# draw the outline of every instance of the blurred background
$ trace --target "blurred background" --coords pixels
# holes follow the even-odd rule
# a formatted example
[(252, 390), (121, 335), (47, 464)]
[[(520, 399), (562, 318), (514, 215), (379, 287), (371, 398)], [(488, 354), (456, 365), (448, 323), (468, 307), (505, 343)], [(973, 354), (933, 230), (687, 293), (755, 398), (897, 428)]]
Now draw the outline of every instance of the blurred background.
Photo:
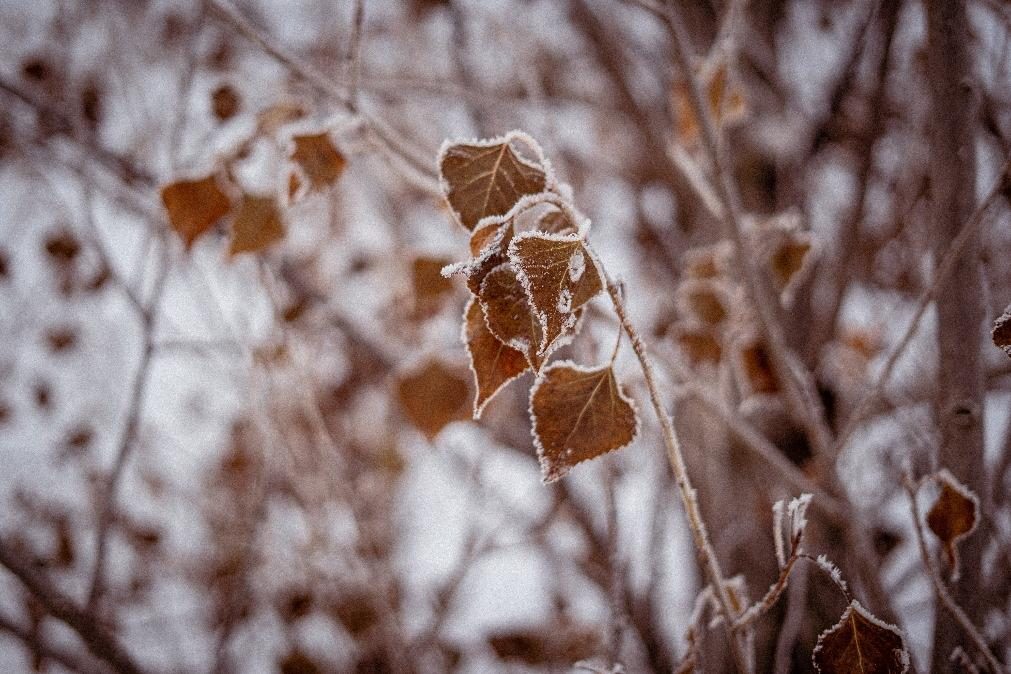
[[(968, 155), (955, 162), (936, 137), (938, 65), (928, 46), (928, 11), (917, 0), (765, 0), (675, 3), (690, 34), (701, 80), (722, 132), (756, 247), (766, 257), (784, 337), (816, 388), (825, 424), (837, 440), (908, 327), (960, 225), (983, 203), (966, 265), (935, 298), (880, 394), (828, 456), (791, 412), (724, 243), (706, 155), (661, 3), (605, 0), (12, 1), (0, 6), (0, 564), (16, 573), (0, 573), (0, 671), (326, 672), (573, 671), (731, 671), (720, 631), (707, 632), (702, 577), (640, 372), (627, 345), (615, 365), (642, 418), (642, 432), (630, 447), (579, 466), (558, 483), (543, 485), (527, 416), (530, 373), (512, 383), (472, 421), (473, 385), (459, 328), (468, 290), (438, 270), (468, 256), (467, 232), (454, 221), (439, 192), (435, 158), (444, 139), (492, 137), (519, 128), (534, 136), (593, 227), (588, 240), (624, 288), (632, 319), (653, 354), (723, 570), (753, 602), (777, 579), (771, 506), (809, 480), (845, 506), (850, 525), (817, 510), (805, 548), (835, 561), (864, 605), (903, 628), (917, 669), (928, 672), (944, 629), (918, 550), (901, 476), (945, 466), (944, 384), (958, 371), (975, 377), (976, 473), (957, 475), (984, 498), (985, 537), (964, 560), (962, 586), (976, 593), (971, 615), (1000, 658), (1008, 657), (1011, 535), (1007, 496), (1011, 361), (990, 343), (987, 328), (1011, 299), (1007, 200), (997, 189), (1011, 143), (1011, 5), (995, 0), (950, 3), (964, 12), (966, 39), (961, 42)], [(814, 568), (801, 566), (779, 604), (756, 624), (757, 671), (808, 671), (817, 634), (834, 624), (847, 602)], [(558, 354), (591, 365), (609, 358), (617, 328), (605, 296), (587, 306), (579, 339)], [(961, 221), (939, 225), (930, 189), (944, 160), (961, 165)], [(208, 179), (181, 202), (202, 207), (172, 220), (166, 186)], [(788, 476), (757, 455), (742, 425), (784, 457)]]

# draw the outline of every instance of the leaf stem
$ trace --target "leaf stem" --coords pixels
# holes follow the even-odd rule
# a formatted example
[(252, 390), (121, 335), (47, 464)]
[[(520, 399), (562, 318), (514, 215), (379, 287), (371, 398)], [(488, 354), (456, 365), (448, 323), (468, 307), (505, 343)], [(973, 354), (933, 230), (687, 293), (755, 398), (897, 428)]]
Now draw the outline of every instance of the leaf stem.
[(695, 546), (702, 561), (705, 573), (716, 594), (726, 619), (729, 640), (738, 672), (750, 672), (749, 660), (732, 628), (737, 613), (727, 588), (726, 582), (701, 513), (695, 490), (691, 482), (672, 420), (661, 399), (652, 363), (637, 331), (628, 317), (619, 289), (601, 265), (601, 271), (614, 309), (624, 331), (628, 336), (644, 377), (652, 404), (660, 425), (669, 462), (673, 471)]

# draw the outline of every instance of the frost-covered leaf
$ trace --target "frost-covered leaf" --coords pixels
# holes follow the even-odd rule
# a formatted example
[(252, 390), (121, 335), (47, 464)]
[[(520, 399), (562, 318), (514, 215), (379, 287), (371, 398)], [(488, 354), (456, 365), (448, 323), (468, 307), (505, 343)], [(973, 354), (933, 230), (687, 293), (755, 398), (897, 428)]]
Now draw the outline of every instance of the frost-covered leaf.
[(979, 518), (979, 498), (946, 469), (942, 469), (932, 477), (940, 488), (936, 501), (926, 515), (927, 525), (943, 545), (946, 560), (954, 578), (958, 576), (959, 564), (957, 547), (960, 541), (971, 534), (976, 528)]
[(446, 143), (441, 150), (438, 160), (439, 173), (446, 198), (458, 222), (468, 230), (474, 230), (481, 220), (490, 216), (504, 216), (523, 196), (542, 193), (548, 185), (544, 168), (525, 159), (514, 151), (511, 141), (518, 136), (513, 133), (497, 139), (467, 143)]
[(594, 259), (578, 236), (526, 232), (516, 236), (509, 247), (508, 254), (527, 293), (542, 330), (542, 340), (537, 352), (544, 357), (562, 336), (576, 324), (576, 311), (603, 289), (603, 284)]
[(469, 388), (464, 378), (454, 369), (450, 368), (439, 360), (431, 359), (415, 370), (401, 377), (397, 385), (398, 398), (405, 413), (411, 422), (431, 441), (445, 426), (453, 421), (467, 418)]
[(200, 179), (177, 181), (164, 186), (161, 191), (161, 197), (173, 229), (182, 239), (187, 249), (191, 247), (194, 241), (213, 227), (215, 223), (227, 214), (230, 209), (229, 199), (219, 186), (215, 177), (211, 175)]
[(602, 455), (630, 444), (638, 433), (638, 418), (633, 402), (624, 392), (615, 377), (612, 367), (584, 368), (568, 360), (550, 364), (531, 390), (530, 408), (533, 424), (533, 432), (545, 482), (552, 482), (562, 477), (576, 464)]
[(559, 234), (578, 234), (578, 227), (565, 213), (559, 210), (552, 210), (540, 215), (536, 224), (536, 230), (546, 233)]
[(462, 334), (462, 338), (467, 348), (475, 381), (476, 394), (474, 399), (473, 414), (475, 420), (479, 418), (488, 402), (506, 385), (528, 369), (528, 363), (523, 353), (504, 344), (489, 330), (482, 307), (476, 298), (471, 298), (466, 308)]
[(1011, 304), (1005, 310), (1001, 316), (996, 319), (992, 331), (992, 337), (994, 344), (1000, 348), (1011, 358)]
[(876, 618), (855, 599), (845, 610), (839, 622), (820, 635), (812, 657), (816, 670), (824, 674), (903, 674), (909, 668), (909, 656), (901, 630)]
[(276, 201), (273, 197), (256, 196), (244, 194), (240, 203), (238, 212), (232, 225), (232, 235), (229, 252), (232, 256), (244, 252), (259, 252), (283, 238), (286, 233)]
[(779, 294), (782, 302), (788, 306), (792, 302), (794, 293), (814, 265), (816, 249), (815, 242), (810, 232), (803, 230), (801, 216), (797, 211), (790, 210), (761, 220), (754, 225), (749, 232), (753, 248), (761, 257), (767, 267), (773, 286)]
[(472, 235), (470, 245), (473, 258), (461, 268), (467, 280), (468, 289), (475, 295), (479, 295), (485, 276), (494, 269), (508, 261), (507, 249), (514, 235), (514, 227), (511, 219), (491, 218), (476, 229)]
[(341, 175), (346, 165), (346, 160), (333, 144), (328, 133), (324, 131), (318, 134), (298, 135), (293, 138), (295, 146), (290, 158), (301, 167), (309, 181), (311, 188), (317, 191), (321, 190), (333, 184)]
[(482, 284), (479, 296), (480, 301), (489, 330), (498, 340), (523, 354), (532, 368), (539, 370), (543, 360), (537, 353), (542, 337), (540, 324), (531, 307), (527, 295), (512, 266), (507, 263), (500, 265), (487, 274)]

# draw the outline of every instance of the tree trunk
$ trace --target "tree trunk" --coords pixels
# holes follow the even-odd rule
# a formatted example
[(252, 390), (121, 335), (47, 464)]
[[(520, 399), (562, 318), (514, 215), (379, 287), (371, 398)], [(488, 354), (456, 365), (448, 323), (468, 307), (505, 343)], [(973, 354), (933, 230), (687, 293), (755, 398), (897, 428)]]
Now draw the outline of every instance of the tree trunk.
[[(982, 291), (978, 236), (965, 247), (965, 253), (937, 295), (939, 364), (934, 410), (942, 441), (938, 462), (986, 500), (983, 455), (983, 420), (984, 386), (980, 347), (985, 313)], [(932, 92), (931, 171), (932, 224), (936, 257), (942, 256), (972, 213), (975, 199), (975, 171), (972, 131), (972, 94), (967, 80), (970, 74), (968, 47), (970, 43), (964, 0), (930, 0), (927, 4), (928, 32), (928, 75)], [(961, 547), (961, 579), (951, 585), (954, 597), (977, 625), (987, 606), (972, 591), (980, 587), (982, 539), (978, 535), (965, 540)], [(935, 620), (935, 648), (932, 672), (953, 671), (949, 657), (953, 648), (966, 640), (951, 615), (939, 607)]]

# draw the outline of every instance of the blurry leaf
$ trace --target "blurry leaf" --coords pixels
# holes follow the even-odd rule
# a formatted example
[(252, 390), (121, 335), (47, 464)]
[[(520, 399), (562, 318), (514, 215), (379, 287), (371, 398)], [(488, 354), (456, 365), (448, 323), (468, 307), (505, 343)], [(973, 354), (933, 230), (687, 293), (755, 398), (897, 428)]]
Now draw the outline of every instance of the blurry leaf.
[(161, 189), (161, 197), (168, 214), (169, 220), (172, 227), (182, 239), (187, 249), (191, 247), (194, 241), (213, 227), (215, 223), (227, 214), (230, 209), (229, 199), (220, 188), (215, 177), (211, 175), (201, 179), (190, 181), (178, 181), (167, 185)]
[(309, 181), (312, 189), (318, 191), (334, 184), (342, 173), (346, 165), (345, 157), (333, 146), (328, 133), (324, 131), (318, 134), (306, 135), (298, 135), (294, 137), (295, 148), (291, 155), (291, 159), (301, 167)]
[(0, 281), (8, 279), (11, 274), (10, 268), (11, 268), (9, 253), (4, 249), (0, 247)]
[(705, 362), (712, 363), (719, 363), (722, 357), (722, 347), (720, 341), (712, 331), (699, 326), (692, 326), (682, 325), (677, 328), (676, 339), (678, 345), (692, 366), (697, 366)]
[(542, 329), (542, 339), (537, 353), (545, 357), (559, 338), (576, 324), (576, 311), (604, 288), (595, 262), (579, 237), (574, 235), (559, 235), (528, 232), (516, 236), (509, 247), (509, 256), (516, 269), (518, 277), (523, 284)]
[(821, 674), (903, 674), (909, 668), (909, 657), (902, 632), (896, 627), (880, 621), (856, 601), (852, 601), (837, 624), (820, 634), (812, 657), (815, 667)]
[(333, 615), (352, 636), (358, 636), (378, 623), (380, 619), (380, 615), (370, 595), (362, 590), (354, 590), (343, 595), (334, 602), (331, 608)]
[(996, 319), (992, 331), (992, 337), (994, 344), (1000, 348), (1011, 358), (1011, 305), (1009, 305), (1001, 316)]
[(563, 623), (501, 631), (488, 635), (488, 644), (500, 660), (518, 662), (532, 666), (560, 666), (568, 669), (574, 662), (591, 657), (596, 654), (600, 647), (599, 629)]
[(468, 418), (466, 411), (469, 395), (469, 391), (466, 380), (438, 360), (429, 360), (423, 366), (401, 378), (396, 386), (400, 403), (410, 421), (431, 441), (451, 421)]
[(278, 603), (278, 611), (282, 619), (285, 623), (290, 625), (311, 612), (313, 607), (313, 597), (311, 593), (306, 590), (299, 588), (295, 588), (289, 590), (282, 595)]
[(742, 384), (751, 393), (757, 394), (764, 393), (775, 393), (779, 391), (779, 386), (772, 368), (771, 358), (764, 344), (760, 341), (754, 340), (744, 344), (738, 355), (738, 362), (743, 380)]
[(945, 556), (953, 577), (957, 578), (959, 574), (959, 563), (957, 545), (974, 531), (979, 521), (979, 499), (969, 488), (960, 482), (945, 468), (933, 475), (934, 481), (938, 483), (940, 489), (937, 499), (926, 515), (926, 521), (929, 528), (943, 544)]
[(677, 300), (683, 313), (700, 323), (710, 326), (717, 326), (723, 324), (729, 316), (729, 293), (717, 281), (707, 280), (690, 280), (680, 284), (676, 290)]
[[(743, 119), (747, 112), (747, 107), (743, 90), (731, 75), (725, 52), (720, 51), (707, 59), (696, 72), (702, 86), (708, 109), (716, 126), (723, 126)], [(675, 132), (678, 139), (684, 146), (692, 146), (700, 140), (701, 129), (692, 104), (688, 82), (683, 79), (674, 86), (672, 93), (672, 105), (676, 124)]]
[(294, 648), (285, 655), (278, 663), (280, 674), (321, 674), (322, 670), (309, 656), (297, 648)]
[(503, 344), (489, 329), (480, 303), (472, 297), (467, 306), (464, 319), (463, 336), (469, 355), (476, 388), (473, 412), (474, 419), (479, 419), (485, 406), (501, 388), (527, 370), (528, 364), (523, 353)]
[(274, 197), (263, 197), (244, 194), (233, 223), (229, 254), (234, 255), (245, 252), (260, 252), (284, 237), (285, 229)]
[(89, 78), (82, 88), (80, 94), (80, 103), (81, 115), (90, 131), (95, 131), (100, 123), (103, 109), (102, 104), (102, 91), (98, 81), (93, 78)]
[(53, 353), (59, 353), (73, 349), (77, 342), (77, 331), (72, 327), (66, 326), (52, 327), (47, 331), (45, 336), (49, 349)]
[(610, 366), (592, 369), (578, 366), (569, 360), (550, 364), (532, 388), (530, 405), (534, 436), (545, 482), (553, 482), (566, 474), (574, 465), (630, 444), (638, 433), (638, 417), (632, 402), (621, 389)]
[(537, 351), (542, 341), (542, 334), (539, 322), (533, 313), (525, 290), (511, 265), (503, 263), (488, 273), (482, 284), (479, 296), (480, 304), (489, 330), (499, 341), (524, 355), (530, 367), (539, 370), (543, 360), (538, 356)]
[(770, 266), (777, 291), (784, 291), (796, 276), (804, 267), (812, 246), (809, 236), (805, 233), (798, 233), (796, 237), (784, 240), (772, 252), (770, 258)]
[(300, 195), (301, 189), (303, 185), (302, 179), (296, 171), (292, 171), (288, 176), (287, 191), (287, 196), (290, 203), (294, 203)]
[(438, 165), (447, 199), (458, 221), (468, 230), (473, 230), (482, 219), (489, 216), (501, 216), (509, 212), (522, 196), (536, 194), (544, 191), (546, 184), (545, 174), (542, 168), (527, 161), (514, 152), (510, 144), (511, 138), (507, 136), (489, 141), (472, 144), (447, 144), (440, 155)]
[(63, 229), (49, 234), (45, 240), (44, 247), (46, 252), (53, 262), (60, 265), (68, 264), (74, 260), (80, 252), (81, 248), (80, 244), (75, 234), (70, 229)]
[(211, 95), (212, 112), (219, 121), (225, 121), (230, 119), (238, 113), (240, 108), (240, 100), (239, 96), (232, 86), (226, 84), (222, 84), (215, 89)]
[(452, 292), (453, 288), (452, 282), (441, 274), (441, 269), (448, 263), (445, 259), (421, 256), (413, 259), (411, 265), (411, 277), (415, 309), (418, 314), (427, 315), (437, 310), (444, 296)]
[(298, 120), (306, 115), (306, 110), (300, 103), (289, 101), (283, 101), (270, 106), (257, 114), (257, 127), (260, 134), (272, 134), (285, 124)]
[(686, 277), (692, 279), (717, 279), (727, 275), (733, 256), (732, 246), (726, 245), (730, 242), (723, 241), (719, 243), (708, 246), (690, 249), (683, 254), (683, 272)]
[(7, 424), (13, 418), (13, 408), (9, 402), (5, 398), (0, 398), (0, 426)]
[(44, 57), (36, 56), (24, 60), (21, 65), (21, 72), (23, 77), (27, 80), (37, 82), (43, 82), (52, 78), (53, 74), (53, 70), (50, 64)]

